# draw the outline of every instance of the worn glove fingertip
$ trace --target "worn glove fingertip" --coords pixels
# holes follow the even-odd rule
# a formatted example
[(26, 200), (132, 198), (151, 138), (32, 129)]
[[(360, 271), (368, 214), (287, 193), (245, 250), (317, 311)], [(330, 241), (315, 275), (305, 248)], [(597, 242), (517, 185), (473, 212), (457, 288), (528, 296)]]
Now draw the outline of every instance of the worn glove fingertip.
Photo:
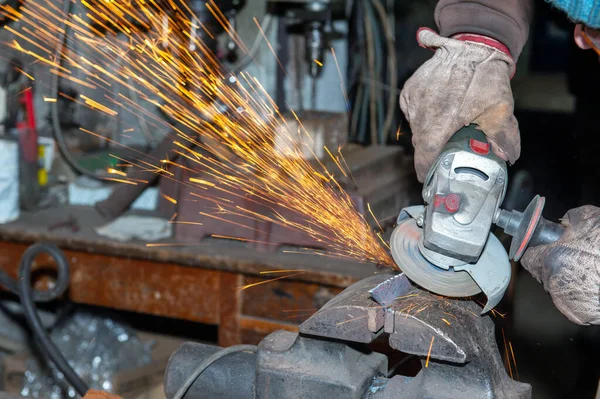
[(521, 148), (519, 139), (516, 144), (512, 144), (505, 143), (502, 145), (494, 138), (488, 136), (488, 140), (491, 145), (493, 153), (505, 161), (509, 162), (512, 165), (519, 159), (520, 155)]
[(492, 148), (492, 152), (497, 156), (503, 160), (507, 162), (509, 162), (509, 158), (506, 152), (494, 142), (491, 142)]
[[(519, 137), (517, 144), (513, 145), (514, 146), (509, 146), (510, 151), (505, 151), (508, 159), (508, 162), (512, 165), (516, 163), (520, 157), (521, 151), (520, 139)], [(517, 135), (519, 134), (518, 132)]]
[(418, 29), (416, 36), (418, 44), (422, 47), (430, 49), (435, 49), (441, 46), (445, 38), (443, 38), (436, 33), (432, 28), (422, 27)]

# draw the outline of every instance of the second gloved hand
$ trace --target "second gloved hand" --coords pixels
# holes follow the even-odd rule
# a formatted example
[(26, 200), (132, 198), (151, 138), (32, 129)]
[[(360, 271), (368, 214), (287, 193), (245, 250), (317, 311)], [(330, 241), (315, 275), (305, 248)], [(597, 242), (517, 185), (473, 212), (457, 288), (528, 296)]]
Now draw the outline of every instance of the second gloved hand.
[(569, 211), (563, 218), (563, 222), (567, 227), (559, 240), (551, 244), (533, 247), (528, 249), (521, 261), (522, 265), (540, 282), (551, 296), (556, 307), (572, 322), (583, 325), (600, 325), (600, 208), (589, 206), (584, 206)]
[(420, 29), (417, 35), (420, 45), (435, 50), (434, 56), (420, 67), (406, 83), (400, 95), (400, 105), (410, 125), (413, 136), (412, 140), (415, 148), (415, 166), (419, 181), (423, 182), (429, 169), (451, 136), (464, 126), (475, 123), (483, 130), (491, 143), (493, 151), (504, 160), (514, 163), (520, 155), (520, 140), (518, 124), (513, 114), (514, 103), (510, 82), (515, 67), (513, 59), (505, 52), (500, 50), (505, 46), (491, 39), (470, 35), (472, 40), (480, 40), (484, 43), (468, 41), (469, 35), (463, 35), (464, 40), (445, 38), (428, 29)]

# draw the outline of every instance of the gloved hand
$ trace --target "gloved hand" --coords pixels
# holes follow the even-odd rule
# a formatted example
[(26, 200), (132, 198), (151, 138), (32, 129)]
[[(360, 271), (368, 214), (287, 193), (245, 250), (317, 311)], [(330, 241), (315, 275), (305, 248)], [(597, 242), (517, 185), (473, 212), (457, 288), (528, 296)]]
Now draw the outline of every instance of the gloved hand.
[(412, 141), (415, 148), (415, 166), (419, 181), (423, 182), (430, 168), (450, 137), (464, 126), (475, 123), (483, 130), (491, 143), (493, 152), (506, 161), (514, 163), (520, 155), (520, 140), (518, 124), (513, 114), (514, 104), (510, 81), (515, 69), (514, 62), (505, 46), (495, 40), (481, 36), (465, 34), (458, 36), (461, 40), (441, 37), (430, 29), (420, 29), (416, 35), (420, 46), (436, 50), (434, 56), (422, 65), (405, 84), (400, 96), (400, 105), (411, 127), (413, 136)]
[(600, 208), (589, 206), (585, 206), (568, 211), (562, 221), (567, 227), (560, 239), (551, 244), (529, 248), (525, 253), (521, 261), (522, 265), (539, 281), (550, 294), (555, 305), (567, 318), (573, 322), (581, 325), (600, 324)]

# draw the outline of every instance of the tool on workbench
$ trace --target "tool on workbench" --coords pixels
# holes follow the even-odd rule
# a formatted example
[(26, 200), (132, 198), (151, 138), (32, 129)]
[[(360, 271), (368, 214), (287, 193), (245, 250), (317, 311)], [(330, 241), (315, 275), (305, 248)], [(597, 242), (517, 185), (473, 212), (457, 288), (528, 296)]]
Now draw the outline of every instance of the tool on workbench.
[(1, 129), (4, 139), (16, 142), (19, 150), (18, 162), (19, 200), (21, 209), (29, 210), (37, 207), (42, 197), (42, 188), (47, 182), (45, 171), (41, 166), (43, 159), (43, 153), (40, 149), (34, 104), (34, 83), (24, 71), (25, 66), (17, 59), (10, 60), (12, 68), (2, 76), (0, 85), (4, 87), (3, 93), (0, 97), (1, 104), (0, 117)]
[(18, 140), (20, 152), (20, 165), (19, 169), (20, 185), (20, 198), (21, 208), (25, 210), (35, 209), (39, 204), (41, 197), (41, 187), (46, 184), (47, 179), (45, 173), (42, 175), (40, 171), (40, 154), (33, 96), (33, 87), (28, 87), (20, 96), (20, 111), (16, 126), (12, 132)]
[[(483, 132), (474, 125), (468, 125), (453, 136), (429, 171), (421, 194), (426, 206), (413, 206), (402, 209), (390, 241), (391, 252), (395, 262), (408, 278), (424, 288), (441, 295), (452, 297), (467, 297), (483, 292), (488, 298), (482, 314), (494, 308), (502, 298), (509, 284), (511, 275), (510, 260), (518, 261), (528, 246), (553, 242), (559, 238), (564, 229), (561, 225), (547, 221), (541, 217), (545, 201), (542, 197), (536, 196), (523, 213), (515, 211), (510, 212), (499, 209), (506, 193), (508, 179), (506, 163), (494, 154)], [(513, 237), (509, 255), (490, 230), (494, 223), (503, 228), (505, 233)], [(384, 307), (386, 293), (394, 292), (395, 280), (388, 280), (375, 289), (372, 294)]]

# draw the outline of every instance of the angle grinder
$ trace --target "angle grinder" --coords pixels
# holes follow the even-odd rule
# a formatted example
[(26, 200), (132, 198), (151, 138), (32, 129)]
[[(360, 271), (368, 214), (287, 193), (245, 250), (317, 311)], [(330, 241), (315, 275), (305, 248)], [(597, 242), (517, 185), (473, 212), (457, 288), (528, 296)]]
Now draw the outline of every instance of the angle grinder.
[[(425, 204), (402, 209), (390, 241), (391, 252), (395, 262), (408, 278), (425, 289), (449, 297), (468, 297), (483, 292), (488, 298), (482, 314), (494, 308), (501, 300), (509, 284), (511, 276), (510, 260), (518, 261), (529, 246), (551, 243), (560, 237), (564, 229), (562, 225), (545, 220), (541, 215), (545, 202), (544, 197), (536, 196), (524, 212), (502, 210), (500, 207), (506, 193), (508, 176), (506, 163), (492, 152), (490, 144), (482, 131), (472, 124), (463, 128), (453, 136), (429, 171), (421, 194)], [(398, 284), (398, 279), (390, 279), (371, 291), (372, 297), (382, 304), (390, 302), (394, 284)], [(505, 233), (513, 237), (508, 255), (498, 238), (490, 232), (494, 223), (504, 229)]]

